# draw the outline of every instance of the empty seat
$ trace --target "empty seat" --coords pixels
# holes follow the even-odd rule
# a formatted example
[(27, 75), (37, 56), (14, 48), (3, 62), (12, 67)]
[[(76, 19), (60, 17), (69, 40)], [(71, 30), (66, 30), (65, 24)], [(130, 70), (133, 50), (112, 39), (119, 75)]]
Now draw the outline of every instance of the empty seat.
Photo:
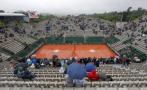
[(52, 90), (63, 90), (63, 88), (52, 88)]
[[(42, 90), (56, 90), (56, 87), (55, 89), (51, 88), (42, 88)], [(61, 90), (62, 90), (62, 89), (61, 88)]]
[(127, 88), (118, 88), (118, 90), (130, 90)]
[(20, 90), (31, 90), (31, 88), (27, 87), (24, 87), (20, 88)]
[(74, 90), (74, 88), (65, 88), (62, 90)]
[[(87, 87), (86, 90), (95, 90), (97, 89), (94, 87)], [(78, 89), (80, 90), (84, 90), (86, 89)]]
[(12, 87), (8, 90), (20, 90), (20, 88), (18, 87)]
[(107, 88), (98, 88), (100, 87), (96, 88), (96, 90), (107, 90)]
[(141, 90), (138, 88), (129, 88), (129, 90)]
[(147, 88), (143, 87), (145, 88), (140, 88), (140, 90), (147, 90)]
[(11, 88), (7, 87), (0, 87), (0, 90), (9, 90)]
[(107, 90), (117, 90), (117, 88), (107, 88)]

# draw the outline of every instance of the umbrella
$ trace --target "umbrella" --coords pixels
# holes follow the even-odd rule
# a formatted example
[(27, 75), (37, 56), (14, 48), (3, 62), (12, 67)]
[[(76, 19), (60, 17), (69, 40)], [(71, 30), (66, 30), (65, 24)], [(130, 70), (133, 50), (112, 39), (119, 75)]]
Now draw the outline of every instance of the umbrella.
[(67, 70), (67, 74), (68, 74), (70, 79), (74, 80), (75, 79), (82, 80), (85, 76), (86, 78), (86, 71), (84, 67), (80, 64), (74, 62), (68, 66)]
[(90, 72), (96, 69), (94, 64), (93, 63), (90, 63), (86, 64), (86, 71), (89, 72)]

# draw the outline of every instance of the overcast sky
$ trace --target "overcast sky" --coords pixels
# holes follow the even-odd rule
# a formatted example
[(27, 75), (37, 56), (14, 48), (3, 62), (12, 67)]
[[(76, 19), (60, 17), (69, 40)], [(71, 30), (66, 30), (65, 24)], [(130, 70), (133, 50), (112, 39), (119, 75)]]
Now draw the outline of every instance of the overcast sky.
[(39, 12), (54, 14), (80, 14), (87, 13), (85, 14), (100, 13), (112, 11), (121, 11), (126, 10), (129, 6), (133, 7), (133, 9), (138, 9), (136, 8), (141, 7), (147, 9), (147, 0), (0, 0), (0, 9), (3, 10), (8, 11), (6, 12), (11, 12), (19, 10), (23, 10), (28, 11), (26, 10), (31, 10)]

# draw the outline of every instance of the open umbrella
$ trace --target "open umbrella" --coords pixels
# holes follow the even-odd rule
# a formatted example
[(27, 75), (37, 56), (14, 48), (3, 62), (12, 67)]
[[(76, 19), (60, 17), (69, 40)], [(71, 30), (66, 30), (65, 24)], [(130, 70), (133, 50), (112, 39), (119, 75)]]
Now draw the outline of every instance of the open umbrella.
[(90, 72), (96, 69), (94, 64), (93, 63), (90, 63), (86, 64), (86, 71), (89, 72)]
[(80, 64), (74, 62), (68, 66), (67, 70), (67, 74), (68, 74), (70, 79), (74, 80), (75, 79), (82, 80), (85, 76), (86, 78), (86, 71), (84, 67), (85, 66), (83, 66)]

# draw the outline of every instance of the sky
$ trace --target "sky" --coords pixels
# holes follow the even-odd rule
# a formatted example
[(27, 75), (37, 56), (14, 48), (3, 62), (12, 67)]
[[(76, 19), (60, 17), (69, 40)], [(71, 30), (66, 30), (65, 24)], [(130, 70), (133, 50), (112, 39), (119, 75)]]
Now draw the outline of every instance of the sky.
[(113, 11), (122, 11), (126, 10), (130, 6), (134, 8), (132, 9), (137, 9), (139, 7), (143, 7), (141, 8), (147, 9), (147, 0), (0, 0), (0, 10), (3, 10), (7, 12), (22, 11), (22, 10), (25, 11), (31, 10), (32, 11), (37, 11), (39, 13), (59, 14), (63, 14), (67, 15), (71, 14), (86, 14), (101, 13)]

